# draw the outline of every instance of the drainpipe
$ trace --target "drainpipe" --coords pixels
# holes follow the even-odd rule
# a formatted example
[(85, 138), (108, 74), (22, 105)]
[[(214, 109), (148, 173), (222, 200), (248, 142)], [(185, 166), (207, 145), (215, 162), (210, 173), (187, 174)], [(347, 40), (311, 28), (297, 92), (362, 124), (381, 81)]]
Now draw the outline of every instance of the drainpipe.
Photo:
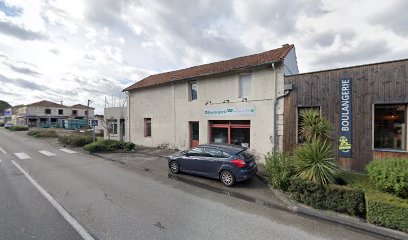
[(289, 86), (284, 85), (284, 94), (279, 96), (277, 96), (277, 91), (278, 93), (277, 86), (277, 73), (276, 69), (275, 64), (276, 63), (272, 62), (272, 67), (275, 72), (275, 87), (274, 104), (273, 108), (274, 112), (273, 134), (273, 152), (275, 152), (279, 150), (278, 134), (277, 123), (277, 118), (278, 116), (277, 111), (277, 107), (280, 99), (283, 98), (289, 94), (292, 89), (292, 85), (287, 85)]

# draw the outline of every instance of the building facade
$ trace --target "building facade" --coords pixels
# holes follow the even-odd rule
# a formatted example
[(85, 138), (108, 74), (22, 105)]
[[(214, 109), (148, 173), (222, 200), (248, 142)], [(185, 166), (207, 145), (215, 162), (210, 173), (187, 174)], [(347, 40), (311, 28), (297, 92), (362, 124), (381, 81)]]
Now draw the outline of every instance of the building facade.
[(136, 144), (147, 146), (163, 146), (182, 150), (199, 144), (212, 143), (220, 143), (235, 144), (250, 148), (257, 156), (261, 157), (275, 147), (281, 148), (282, 144), (283, 124), (283, 97), (286, 93), (284, 83), (284, 75), (294, 74), (298, 73), (295, 49), (293, 45), (284, 45), (280, 48), (258, 54), (228, 60), (150, 76), (125, 89), (129, 97), (128, 107), (129, 115), (129, 130), (128, 139)]
[(373, 159), (383, 159), (389, 157), (408, 157), (408, 132), (407, 128), (408, 110), (408, 59), (395, 61), (365, 65), (294, 75), (285, 77), (285, 84), (293, 84), (293, 91), (285, 98), (284, 105), (284, 151), (291, 151), (299, 142), (299, 125), (301, 121), (299, 113), (306, 109), (315, 108), (333, 124), (333, 135), (338, 142), (336, 156), (340, 164), (344, 169), (356, 171), (364, 171), (367, 163)]
[(60, 126), (62, 120), (67, 119), (86, 119), (87, 115), (88, 114), (89, 118), (93, 118), (94, 114), (94, 108), (89, 108), (89, 114), (87, 112), (89, 107), (79, 104), (72, 106), (68, 106), (44, 100), (42, 101), (26, 105), (19, 105), (12, 108), (12, 123), (19, 126), (38, 127), (55, 127)]
[(122, 141), (129, 141), (128, 136), (128, 108), (126, 107), (112, 107), (110, 108), (105, 108), (104, 111), (104, 121), (102, 122), (104, 129), (104, 138), (107, 139)]

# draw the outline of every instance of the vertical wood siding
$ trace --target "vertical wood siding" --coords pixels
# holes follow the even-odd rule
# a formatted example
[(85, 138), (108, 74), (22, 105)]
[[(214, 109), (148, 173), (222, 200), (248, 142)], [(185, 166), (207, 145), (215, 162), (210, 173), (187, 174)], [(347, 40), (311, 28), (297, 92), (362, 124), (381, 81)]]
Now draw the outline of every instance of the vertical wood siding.
[[(366, 164), (374, 158), (382, 159), (388, 156), (393, 156), (397, 154), (390, 152), (373, 153), (372, 146), (372, 124), (373, 104), (408, 103), (408, 59), (398, 61), (360, 66), (289, 76), (285, 77), (285, 84), (294, 84), (293, 91), (285, 98), (284, 105), (284, 143), (283, 147), (285, 151), (291, 151), (296, 145), (296, 137), (297, 107), (306, 106), (320, 106), (322, 114), (331, 122), (334, 128), (333, 133), (337, 140), (339, 136), (339, 79), (344, 78), (352, 78), (353, 83), (352, 100), (353, 117), (352, 118), (352, 159), (339, 159), (340, 164), (347, 169), (355, 171), (363, 171)], [(408, 153), (397, 153), (398, 156), (408, 156)]]

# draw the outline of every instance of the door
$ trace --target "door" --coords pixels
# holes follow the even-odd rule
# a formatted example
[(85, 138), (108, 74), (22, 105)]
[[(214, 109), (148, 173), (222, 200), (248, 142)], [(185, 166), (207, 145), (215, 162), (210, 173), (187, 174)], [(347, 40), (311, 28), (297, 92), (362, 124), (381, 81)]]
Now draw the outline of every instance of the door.
[(181, 169), (183, 171), (198, 172), (200, 168), (198, 161), (203, 155), (203, 148), (202, 148), (196, 147), (198, 148), (193, 148), (187, 151), (186, 155), (181, 157), (179, 160)]
[(190, 122), (190, 147), (193, 148), (197, 147), (199, 144), (199, 122)]
[(218, 177), (218, 171), (224, 160), (223, 153), (222, 151), (217, 149), (211, 148), (205, 148), (204, 150), (203, 157), (200, 158), (196, 161), (199, 161), (200, 171), (204, 174), (210, 177)]
[(124, 119), (120, 119), (120, 131), (119, 135), (120, 137), (120, 141), (124, 141), (125, 133), (125, 121)]

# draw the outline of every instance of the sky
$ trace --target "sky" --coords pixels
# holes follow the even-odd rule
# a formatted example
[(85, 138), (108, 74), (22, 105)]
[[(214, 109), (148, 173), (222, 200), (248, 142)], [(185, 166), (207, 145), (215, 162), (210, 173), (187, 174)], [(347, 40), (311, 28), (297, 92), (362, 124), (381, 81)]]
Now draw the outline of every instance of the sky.
[(91, 106), (96, 108), (96, 113), (102, 113), (106, 97), (109, 106), (124, 105), (126, 95), (121, 91), (126, 87), (152, 74), (189, 67), (202, 64), (256, 53), (280, 47), (286, 43), (295, 45), (299, 69), (301, 73), (319, 70), (408, 58), (408, 0), (346, 0), (340, 1), (330, 0), (194, 0), (0, 0), (0, 100), (8, 101), (12, 105), (27, 104), (45, 99), (67, 105), (86, 104), (88, 99), (92, 100)]

